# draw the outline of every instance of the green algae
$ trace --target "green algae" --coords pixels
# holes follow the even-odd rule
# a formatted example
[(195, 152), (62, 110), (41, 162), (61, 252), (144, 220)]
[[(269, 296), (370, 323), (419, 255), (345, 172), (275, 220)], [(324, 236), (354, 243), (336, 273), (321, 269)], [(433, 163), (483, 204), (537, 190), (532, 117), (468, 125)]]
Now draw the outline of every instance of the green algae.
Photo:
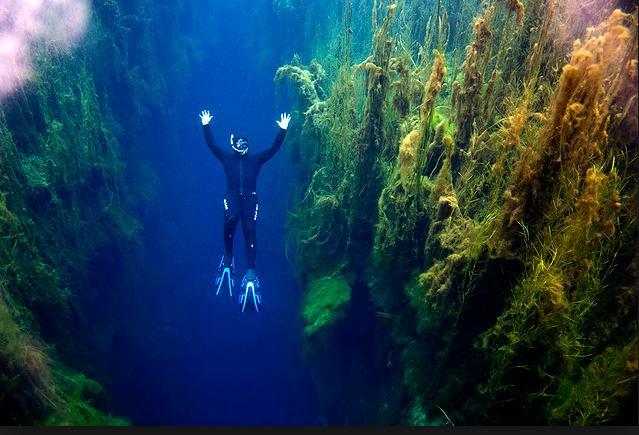
[[(86, 74), (72, 81), (64, 64), (52, 69), (52, 74), (68, 75), (52, 85), (39, 85), (28, 104), (48, 126), (36, 134), (28, 144), (20, 140), (23, 132), (37, 129), (19, 98), (14, 107), (10, 105), (1, 119), (3, 161), (3, 177), (0, 181), (0, 225), (3, 237), (0, 247), (2, 302), (2, 371), (9, 390), (3, 400), (2, 421), (13, 424), (34, 424), (50, 413), (74, 413), (85, 405), (86, 418), (58, 417), (46, 424), (65, 421), (86, 424), (101, 424), (109, 421), (87, 403), (82, 405), (80, 396), (63, 397), (59, 378), (51, 373), (51, 365), (61, 357), (41, 342), (46, 323), (46, 335), (62, 342), (68, 339), (67, 324), (71, 311), (78, 308), (72, 301), (78, 292), (86, 291), (83, 281), (92, 252), (111, 240), (124, 240), (122, 232), (110, 230), (114, 221), (127, 214), (122, 206), (114, 206), (106, 213), (106, 198), (118, 201), (117, 185), (121, 177), (121, 165), (115, 150), (99, 146), (109, 142), (95, 117), (100, 110), (90, 77)], [(62, 88), (72, 91), (65, 98), (66, 111), (59, 120), (53, 118), (57, 105), (56, 96)]]
[[(15, 323), (5, 302), (0, 299), (0, 361), (8, 363), (0, 368), (0, 387), (3, 393), (0, 399), (6, 412), (14, 412), (14, 420), (6, 423), (27, 423), (39, 425), (85, 426), (128, 425), (126, 420), (112, 416), (98, 409), (94, 403), (102, 398), (102, 387), (95, 381), (87, 378), (82, 374), (61, 366), (54, 359), (51, 350), (32, 337), (32, 333), (25, 332)], [(20, 408), (28, 407), (28, 415), (20, 415)], [(34, 421), (22, 421), (17, 418), (30, 418)], [(50, 414), (45, 420), (40, 420), (42, 415)]]
[(626, 402), (636, 388), (636, 371), (637, 349), (636, 343), (632, 342), (622, 348), (614, 347), (606, 348), (604, 352), (597, 356), (573, 378), (566, 378), (558, 388), (558, 393), (550, 405), (550, 421), (554, 424), (587, 425), (598, 425), (610, 423), (615, 416), (624, 412), (620, 407), (633, 405)]
[[(370, 364), (387, 364), (386, 376), (394, 378), (401, 372), (402, 384), (379, 384), (380, 397), (396, 397), (401, 390), (410, 400), (392, 421), (413, 424), (571, 424), (586, 425), (636, 422), (636, 333), (636, 292), (631, 290), (638, 271), (632, 240), (636, 235), (636, 140), (622, 130), (637, 131), (636, 104), (636, 10), (628, 16), (605, 5), (589, 24), (565, 30), (551, 45), (552, 33), (577, 13), (555, 1), (486, 2), (480, 10), (464, 9), (459, 2), (442, 2), (435, 6), (379, 2), (373, 9), (373, 40), (369, 57), (354, 66), (346, 56), (325, 101), (320, 110), (305, 112), (305, 125), (297, 139), (302, 161), (314, 162), (310, 167), (299, 166), (301, 189), (295, 193), (289, 229), (292, 245), (303, 253), (295, 264), (302, 279), (336, 267), (362, 286), (377, 315), (375, 352), (381, 357)], [(303, 234), (313, 228), (324, 228), (323, 241), (331, 241), (330, 230), (338, 237), (328, 244), (307, 249)], [(357, 120), (352, 134), (316, 120), (339, 119), (342, 112)], [(307, 201), (323, 185), (335, 214), (320, 213), (325, 203)], [(335, 166), (345, 155), (352, 156), (353, 166)], [(388, 18), (397, 15), (403, 26), (395, 30)], [(352, 149), (334, 148), (330, 143), (353, 143)], [(347, 90), (348, 99), (334, 99)], [(372, 412), (371, 422), (384, 414)], [(332, 334), (344, 334), (336, 324)]]
[(310, 282), (306, 291), (303, 304), (303, 313), (304, 327), (303, 331), (305, 335), (311, 336), (331, 327), (336, 322), (344, 317), (346, 308), (350, 302), (351, 290), (347, 278), (341, 275), (334, 277), (324, 277), (316, 279)]
[(53, 372), (56, 379), (57, 391), (61, 400), (61, 405), (56, 407), (52, 415), (41, 424), (45, 426), (127, 426), (131, 423), (124, 419), (113, 416), (97, 409), (94, 404), (95, 399), (100, 397), (102, 393), (102, 388), (100, 384), (79, 373), (73, 374), (69, 373), (65, 370), (57, 370)]
[[(169, 92), (164, 81), (169, 73), (176, 77), (186, 76), (197, 48), (185, 55), (183, 48), (191, 42), (184, 34), (158, 49), (154, 36), (160, 30), (150, 23), (169, 22), (175, 17), (169, 10), (147, 7), (150, 3), (143, 0), (132, 2), (95, 2), (88, 35), (75, 52), (59, 52), (43, 46), (35, 51), (33, 80), (1, 103), (0, 116), (0, 345), (0, 424), (79, 425), (119, 425), (129, 423), (106, 412), (105, 391), (82, 373), (99, 365), (109, 353), (110, 332), (117, 316), (111, 311), (98, 318), (89, 311), (96, 298), (118, 310), (133, 302), (118, 280), (110, 280), (109, 288), (96, 288), (93, 268), (108, 251), (114, 262), (139, 257), (141, 226), (135, 212), (155, 202), (158, 178), (147, 162), (151, 120), (166, 119), (169, 99), (179, 101), (180, 96)], [(181, 31), (177, 26), (166, 26), (162, 34)], [(117, 270), (121, 281), (128, 279), (128, 270)], [(169, 58), (177, 59), (166, 70), (163, 63)], [(100, 381), (108, 381), (108, 374), (103, 373)], [(132, 28), (139, 38), (130, 38)], [(180, 0), (175, 6), (179, 9), (185, 5)]]

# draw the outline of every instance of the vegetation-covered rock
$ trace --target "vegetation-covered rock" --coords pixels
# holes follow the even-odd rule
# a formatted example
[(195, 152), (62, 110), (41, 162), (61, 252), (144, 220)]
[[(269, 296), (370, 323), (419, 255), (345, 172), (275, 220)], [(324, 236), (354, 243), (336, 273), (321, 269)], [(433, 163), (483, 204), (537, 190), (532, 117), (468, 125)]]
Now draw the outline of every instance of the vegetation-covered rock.
[(351, 291), (347, 279), (343, 276), (335, 277), (324, 277), (316, 279), (310, 282), (306, 291), (303, 309), (304, 329), (304, 334), (310, 336), (321, 333), (325, 328), (330, 329), (334, 323), (344, 317), (346, 313), (346, 307), (350, 301)]
[[(339, 72), (322, 108), (321, 120), (355, 119), (350, 130), (338, 130), (333, 123), (317, 122), (317, 111), (306, 111), (306, 124), (297, 138), (303, 158), (314, 165), (298, 166), (307, 189), (297, 191), (291, 215), (291, 242), (299, 251), (297, 268), (301, 277), (315, 276), (314, 265), (340, 260), (339, 271), (352, 277), (353, 295), (365, 296), (373, 322), (369, 324), (376, 360), (369, 362), (380, 368), (381, 378), (403, 377), (403, 386), (380, 381), (378, 402), (370, 404), (371, 422), (388, 421), (384, 409), (399, 409), (393, 421), (414, 424), (558, 424), (587, 425), (637, 422), (637, 327), (636, 304), (637, 259), (633, 239), (637, 234), (637, 10), (619, 10), (615, 2), (600, 1), (598, 12), (586, 19), (570, 1), (484, 1), (481, 10), (470, 8), (465, 1), (374, 3), (371, 56), (354, 65), (344, 56)], [(324, 251), (321, 244), (308, 250), (307, 229), (323, 228), (323, 243), (336, 233), (340, 237)], [(307, 200), (322, 191), (332, 194), (331, 208), (339, 213), (320, 213), (320, 203)], [(341, 324), (361, 322), (361, 312), (349, 311), (343, 322), (333, 327), (334, 334), (344, 334)], [(377, 217), (370, 213), (370, 199), (377, 200)], [(303, 313), (317, 296), (307, 293)], [(354, 144), (349, 150), (333, 146), (334, 142)], [(347, 155), (354, 165), (337, 165)], [(392, 26), (392, 17), (399, 17), (402, 27)], [(351, 36), (347, 30), (342, 39), (348, 44)], [(323, 63), (321, 51), (313, 56)], [(347, 1), (344, 17), (350, 17)], [(365, 81), (356, 77), (363, 70)]]
[[(0, 101), (0, 424), (93, 425), (127, 425), (126, 421), (107, 414), (108, 398), (98, 383), (81, 373), (100, 364), (108, 356), (111, 326), (117, 320), (114, 311), (131, 306), (132, 297), (121, 289), (128, 276), (127, 261), (139, 258), (141, 224), (137, 213), (154, 201), (155, 176), (146, 163), (152, 115), (158, 120), (166, 116), (169, 98), (165, 82), (166, 75), (187, 75), (189, 57), (182, 54), (189, 41), (183, 37), (180, 45), (160, 43), (156, 36), (176, 29), (160, 25), (174, 20), (176, 9), (159, 7), (146, 0), (124, 1), (101, 0), (93, 2), (87, 36), (78, 47), (60, 50), (49, 44), (33, 45), (32, 79)], [(97, 318), (92, 310), (98, 299), (104, 309)], [(167, 59), (177, 59), (168, 70), (159, 63)], [(112, 264), (114, 269), (106, 272), (103, 263)], [(108, 381), (108, 373), (101, 373), (102, 379)], [(179, 10), (184, 2), (173, 5)]]

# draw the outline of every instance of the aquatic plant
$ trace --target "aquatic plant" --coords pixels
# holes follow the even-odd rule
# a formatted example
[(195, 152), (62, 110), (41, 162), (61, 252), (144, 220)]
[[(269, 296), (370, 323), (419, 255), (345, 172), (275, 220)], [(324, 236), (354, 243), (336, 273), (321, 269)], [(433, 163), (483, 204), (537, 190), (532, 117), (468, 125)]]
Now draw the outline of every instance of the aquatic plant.
[(515, 14), (517, 23), (520, 27), (523, 23), (525, 9), (523, 3), (519, 0), (503, 0), (504, 5), (510, 12)]
[(308, 67), (304, 67), (301, 63), (299, 56), (295, 56), (290, 64), (278, 68), (274, 79), (279, 82), (285, 78), (291, 81), (297, 86), (304, 105), (310, 110), (321, 102), (320, 97), (324, 92), (321, 87), (321, 83), (325, 78), (325, 73), (321, 65), (314, 59)]
[[(633, 40), (633, 30), (622, 23), (632, 18), (616, 9), (607, 21), (589, 31), (603, 36), (588, 36), (583, 46), (579, 40), (575, 42), (570, 63), (564, 67), (545, 130), (540, 138), (541, 147), (528, 147), (519, 161), (514, 176), (514, 185), (506, 193), (505, 213), (507, 226), (520, 219), (525, 219), (529, 226), (537, 220), (550, 195), (542, 186), (555, 187), (547, 181), (563, 177), (565, 182), (573, 184), (564, 174), (575, 170), (577, 174), (576, 182), (583, 180), (592, 165), (603, 162), (608, 152), (608, 135), (606, 130), (610, 119), (620, 123), (631, 122), (625, 120), (634, 116), (630, 110), (633, 98), (632, 94), (618, 95), (620, 84), (630, 82), (635, 74), (636, 64), (631, 57), (637, 42)], [(566, 187), (569, 195), (578, 187)], [(571, 203), (562, 201), (566, 205)]]
[[(378, 203), (379, 221), (376, 228), (375, 253), (376, 265), (391, 273), (397, 274), (394, 284), (386, 283), (385, 285), (401, 285), (419, 263), (422, 257), (423, 244), (425, 239), (424, 228), (427, 228), (430, 216), (427, 210), (427, 203), (432, 185), (424, 175), (432, 172), (439, 162), (447, 143), (448, 153), (452, 152), (452, 140), (445, 130), (445, 125), (443, 121), (433, 128), (433, 118), (436, 99), (441, 89), (446, 70), (444, 57), (435, 49), (430, 78), (422, 93), (423, 97), (416, 126), (405, 136), (400, 145), (397, 160), (398, 169), (389, 174), (387, 185), (381, 193)], [(405, 256), (410, 252), (413, 256)]]
[[(351, 80), (344, 66), (334, 83), (348, 82), (348, 112), (357, 110), (363, 131), (356, 139), (359, 149), (335, 192), (358, 192), (337, 197), (341, 215), (330, 218), (342, 242), (348, 233), (348, 246), (340, 245), (339, 269), (362, 278), (356, 288), (365, 292), (377, 313), (374, 329), (387, 331), (394, 344), (381, 337), (375, 350), (394, 363), (384, 374), (392, 379), (400, 369), (408, 404), (402, 412), (402, 421), (417, 424), (547, 424), (597, 424), (635, 421), (636, 345), (637, 318), (628, 308), (636, 306), (636, 293), (632, 289), (638, 266), (631, 239), (637, 234), (636, 213), (637, 49), (636, 12), (613, 10), (609, 1), (554, 39), (566, 19), (580, 14), (555, 1), (489, 1), (470, 23), (470, 11), (451, 3), (432, 5), (432, 22), (420, 7), (405, 2), (390, 8), (402, 25), (396, 45), (390, 22), (376, 20), (380, 9), (374, 7), (372, 55), (355, 65), (353, 74), (366, 73), (363, 83)], [(331, 163), (352, 153), (329, 145), (346, 133), (300, 135), (299, 139), (318, 164), (317, 174), (338, 174)], [(300, 206), (292, 209), (295, 234), (330, 221), (323, 214), (303, 213)], [(313, 264), (325, 264), (319, 248), (296, 264), (300, 276), (317, 276)], [(343, 105), (326, 104), (317, 120), (324, 121), (344, 109)], [(460, 25), (472, 29), (471, 40), (460, 42)], [(369, 221), (371, 197), (377, 199), (377, 219)], [(327, 101), (346, 88), (332, 86)], [(367, 255), (373, 229), (372, 256)]]
[(455, 112), (455, 120), (458, 125), (455, 138), (458, 146), (462, 148), (466, 148), (473, 130), (473, 125), (480, 114), (480, 109), (479, 99), (482, 89), (485, 65), (492, 35), (490, 28), (491, 15), (495, 13), (492, 9), (488, 9), (485, 17), (476, 18), (473, 24), (474, 41), (466, 47), (466, 57), (462, 66), (463, 74), (463, 81), (453, 101), (453, 108)]
[[(361, 127), (353, 154), (354, 168), (349, 195), (349, 235), (347, 249), (347, 257), (350, 265), (356, 273), (363, 273), (368, 262), (373, 243), (374, 232), (369, 222), (369, 216), (374, 215), (377, 205), (377, 198), (381, 189), (381, 169), (377, 162), (377, 156), (385, 149), (384, 136), (384, 125), (386, 109), (386, 100), (390, 87), (389, 73), (390, 61), (394, 47), (394, 41), (390, 34), (391, 25), (398, 5), (394, 3), (389, 6), (385, 17), (373, 35), (373, 55), (363, 63), (366, 77), (366, 97)], [(377, 11), (374, 10), (374, 21), (377, 21)], [(365, 190), (367, 195), (361, 195)]]
[(131, 423), (124, 419), (116, 417), (98, 410), (94, 406), (95, 399), (100, 397), (103, 388), (96, 382), (86, 377), (82, 374), (72, 374), (63, 368), (54, 369), (54, 376), (56, 380), (57, 389), (61, 402), (56, 408), (55, 412), (42, 423), (47, 426), (126, 426)]
[[(115, 315), (106, 309), (97, 316), (93, 307), (98, 299), (105, 306), (133, 308), (132, 300), (121, 286), (128, 277), (123, 260), (138, 258), (140, 225), (136, 213), (153, 202), (157, 177), (146, 163), (151, 142), (150, 116), (161, 117), (169, 99), (164, 74), (181, 75), (173, 69), (185, 66), (181, 46), (163, 44), (162, 53), (182, 59), (164, 70), (153, 35), (160, 31), (150, 24), (153, 20), (140, 17), (149, 12), (144, 0), (124, 4), (117, 1), (95, 2), (88, 34), (73, 52), (50, 44), (33, 44), (30, 83), (3, 99), (0, 112), (0, 318), (0, 422), (7, 424), (125, 424), (101, 410), (107, 406), (100, 385), (81, 373), (106, 358)], [(111, 271), (118, 279), (103, 280), (97, 267), (107, 260), (121, 269)], [(167, 21), (169, 10), (151, 7), (156, 19)], [(54, 28), (41, 30), (56, 33), (60, 28), (56, 22)], [(59, 26), (75, 25), (71, 20)]]
[(304, 308), (302, 313), (305, 326), (303, 330), (304, 334), (308, 336), (318, 335), (323, 331), (329, 330), (333, 323), (344, 317), (345, 313), (345, 309), (350, 300), (351, 290), (347, 278), (343, 276), (337, 276), (335, 277), (325, 277), (313, 280), (308, 284), (308, 288), (305, 293), (305, 299), (303, 303)]

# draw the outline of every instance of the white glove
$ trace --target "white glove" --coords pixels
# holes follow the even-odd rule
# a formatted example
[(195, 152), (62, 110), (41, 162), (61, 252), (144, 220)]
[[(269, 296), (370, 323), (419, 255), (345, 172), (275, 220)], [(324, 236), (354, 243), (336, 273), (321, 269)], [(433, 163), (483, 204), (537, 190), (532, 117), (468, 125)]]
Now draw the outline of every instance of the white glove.
[(211, 122), (213, 118), (208, 110), (203, 110), (201, 114), (199, 115), (201, 119), (202, 125), (207, 125)]
[(291, 119), (291, 116), (285, 113), (284, 113), (280, 115), (282, 116), (281, 117), (280, 121), (276, 121), (276, 122), (279, 126), (281, 128), (285, 130), (288, 128), (289, 123)]

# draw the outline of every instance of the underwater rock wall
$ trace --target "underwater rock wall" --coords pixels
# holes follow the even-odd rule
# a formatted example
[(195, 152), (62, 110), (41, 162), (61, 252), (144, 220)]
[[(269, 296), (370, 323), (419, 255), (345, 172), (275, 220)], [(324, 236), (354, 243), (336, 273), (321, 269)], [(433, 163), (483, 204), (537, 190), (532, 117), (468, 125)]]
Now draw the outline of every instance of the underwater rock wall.
[[(178, 87), (167, 86), (167, 78), (187, 78), (198, 50), (176, 18), (196, 9), (186, 1), (164, 6), (147, 0), (99, 0), (92, 3), (86, 36), (77, 47), (61, 49), (43, 40), (32, 46), (32, 75), (29, 81), (6, 96), (0, 104), (0, 396), (0, 424), (127, 424), (123, 419), (116, 418), (103, 411), (108, 405), (100, 384), (81, 373), (88, 369), (108, 382), (108, 370), (102, 366), (107, 359), (111, 331), (124, 310), (133, 310), (137, 301), (128, 287), (130, 272), (141, 264), (140, 221), (155, 201), (158, 181), (146, 158), (153, 152), (153, 125), (167, 124), (172, 103), (182, 98)], [(168, 138), (174, 129), (165, 127)], [(191, 31), (199, 30), (196, 21)]]
[[(590, 5), (552, 0), (466, 2), (451, 0), (424, 6), (422, 1), (374, 2), (372, 10), (372, 40), (367, 58), (359, 58), (349, 50), (353, 37), (349, 20), (356, 13), (366, 14), (366, 5), (345, 1), (337, 54), (319, 46), (310, 64), (298, 57), (278, 71), (276, 78), (299, 89), (298, 112), (304, 124), (291, 132), (288, 140), (298, 179), (288, 224), (290, 243), (305, 292), (303, 312), (308, 360), (315, 373), (325, 411), (337, 423), (407, 423), (417, 425), (489, 424), (553, 424), (586, 425), (637, 423), (637, 132), (637, 9), (633, 2), (600, 1)], [(340, 59), (328, 75), (321, 66)]]

